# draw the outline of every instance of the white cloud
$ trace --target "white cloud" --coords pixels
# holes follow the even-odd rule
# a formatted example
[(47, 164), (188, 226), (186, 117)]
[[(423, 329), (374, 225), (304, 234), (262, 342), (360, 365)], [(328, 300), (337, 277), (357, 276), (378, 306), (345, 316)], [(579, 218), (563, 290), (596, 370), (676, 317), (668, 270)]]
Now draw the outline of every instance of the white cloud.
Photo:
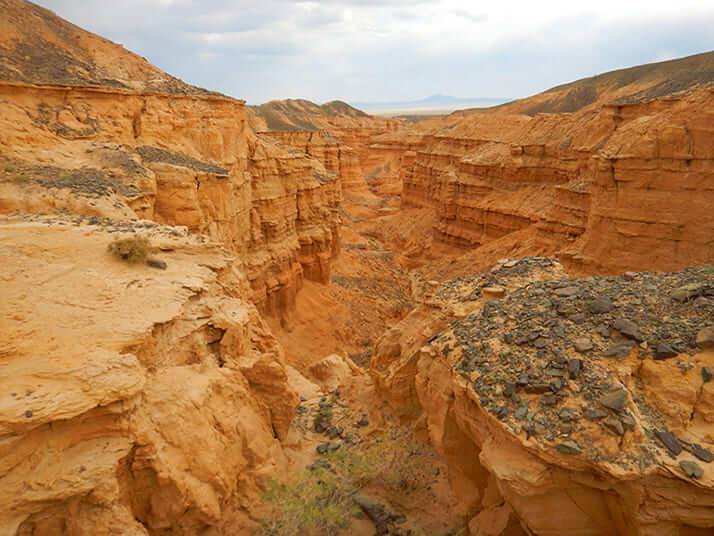
[(600, 0), (596, 3), (555, 0), (502, 0), (487, 3), (468, 0), (333, 0), (329, 1), (253, 0), (123, 0), (110, 10), (104, 0), (36, 0), (71, 21), (125, 45), (166, 70), (189, 81), (256, 102), (277, 98), (304, 97), (315, 99), (400, 100), (440, 93), (462, 96), (522, 96), (562, 82), (616, 68), (714, 49), (714, 4), (697, 0), (642, 1)]

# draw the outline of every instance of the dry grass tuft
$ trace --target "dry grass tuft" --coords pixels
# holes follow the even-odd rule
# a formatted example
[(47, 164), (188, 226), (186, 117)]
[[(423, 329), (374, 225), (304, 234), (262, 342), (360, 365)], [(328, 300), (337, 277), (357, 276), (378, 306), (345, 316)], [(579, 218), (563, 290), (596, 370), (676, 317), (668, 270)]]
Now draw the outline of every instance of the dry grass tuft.
[(130, 263), (141, 263), (146, 262), (148, 256), (157, 250), (151, 244), (148, 238), (136, 235), (130, 237), (114, 240), (108, 247), (108, 251), (116, 257)]

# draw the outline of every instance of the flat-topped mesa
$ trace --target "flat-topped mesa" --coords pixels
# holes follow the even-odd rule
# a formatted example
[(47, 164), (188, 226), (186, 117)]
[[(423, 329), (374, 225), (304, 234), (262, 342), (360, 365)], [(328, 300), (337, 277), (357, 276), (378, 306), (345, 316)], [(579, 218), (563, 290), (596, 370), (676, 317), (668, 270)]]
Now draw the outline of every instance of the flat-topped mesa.
[(710, 141), (714, 135), (711, 125), (714, 94), (711, 89), (701, 89), (684, 96), (662, 98), (642, 103), (618, 104), (586, 109), (576, 114), (539, 114), (534, 117), (513, 116), (510, 129), (494, 135), (490, 125), (503, 118), (495, 114), (470, 114), (439, 134), (425, 137), (426, 147), (403, 161), (404, 187), (402, 201), (405, 206), (433, 206), (437, 216), (433, 234), (438, 241), (463, 248), (473, 248), (495, 241), (519, 230), (528, 234), (528, 241), (521, 240), (519, 254), (556, 254), (569, 268), (582, 272), (610, 273), (632, 269), (673, 269), (710, 260), (714, 254), (714, 244), (710, 239), (714, 226), (714, 215), (706, 208), (714, 203), (714, 188), (709, 180), (714, 172), (714, 163)]
[(405, 421), (424, 423), (432, 442), (448, 465), (449, 479), (472, 534), (514, 535), (587, 534), (657, 535), (661, 533), (703, 535), (714, 530), (714, 330), (714, 272), (711, 266), (670, 273), (631, 273), (618, 277), (567, 278), (560, 264), (549, 258), (504, 259), (489, 271), (444, 282), (425, 302), (378, 340), (369, 370), (385, 399)]

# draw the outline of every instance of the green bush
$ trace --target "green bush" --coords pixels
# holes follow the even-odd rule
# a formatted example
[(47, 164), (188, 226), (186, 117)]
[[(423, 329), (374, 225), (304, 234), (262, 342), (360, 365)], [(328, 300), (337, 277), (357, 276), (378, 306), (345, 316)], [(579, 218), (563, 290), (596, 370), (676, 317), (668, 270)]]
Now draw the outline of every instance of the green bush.
[(116, 240), (108, 245), (108, 251), (118, 258), (130, 263), (141, 263), (146, 261), (149, 255), (157, 250), (151, 244), (148, 238), (136, 235), (129, 237)]
[(352, 497), (367, 486), (379, 487), (396, 492), (426, 487), (434, 481), (425, 445), (407, 436), (392, 432), (360, 445), (343, 446), (338, 450), (324, 456), (325, 463), (316, 463), (309, 469), (303, 470), (293, 479), (285, 483), (273, 481), (264, 495), (264, 499), (271, 511), (261, 522), (256, 532), (258, 536), (332, 536), (349, 527), (353, 518), (362, 512)]

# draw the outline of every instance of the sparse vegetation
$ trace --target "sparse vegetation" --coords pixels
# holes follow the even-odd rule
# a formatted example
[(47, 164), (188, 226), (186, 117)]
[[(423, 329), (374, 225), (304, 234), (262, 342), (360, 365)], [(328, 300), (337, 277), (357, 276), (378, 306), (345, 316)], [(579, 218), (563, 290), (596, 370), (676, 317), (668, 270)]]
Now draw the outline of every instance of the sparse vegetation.
[(4, 168), (5, 171), (9, 173), (11, 173), (15, 171), (16, 169), (14, 165), (10, 164), (6, 164)]
[(19, 176), (15, 177), (14, 182), (18, 184), (26, 184), (30, 182), (30, 180), (28, 176), (22, 175), (23, 176)]
[(361, 515), (361, 510), (352, 498), (366, 487), (387, 489), (391, 494), (402, 493), (429, 486), (434, 479), (434, 473), (430, 468), (427, 447), (410, 437), (393, 431), (361, 445), (344, 446), (336, 451), (329, 453), (287, 483), (272, 482), (263, 497), (271, 509), (270, 514), (263, 519), (255, 533), (260, 536), (332, 536), (349, 527), (354, 517)]
[(136, 235), (130, 237), (114, 240), (108, 247), (108, 251), (118, 258), (130, 263), (141, 263), (145, 262), (150, 254), (157, 250), (151, 244), (148, 238)]

